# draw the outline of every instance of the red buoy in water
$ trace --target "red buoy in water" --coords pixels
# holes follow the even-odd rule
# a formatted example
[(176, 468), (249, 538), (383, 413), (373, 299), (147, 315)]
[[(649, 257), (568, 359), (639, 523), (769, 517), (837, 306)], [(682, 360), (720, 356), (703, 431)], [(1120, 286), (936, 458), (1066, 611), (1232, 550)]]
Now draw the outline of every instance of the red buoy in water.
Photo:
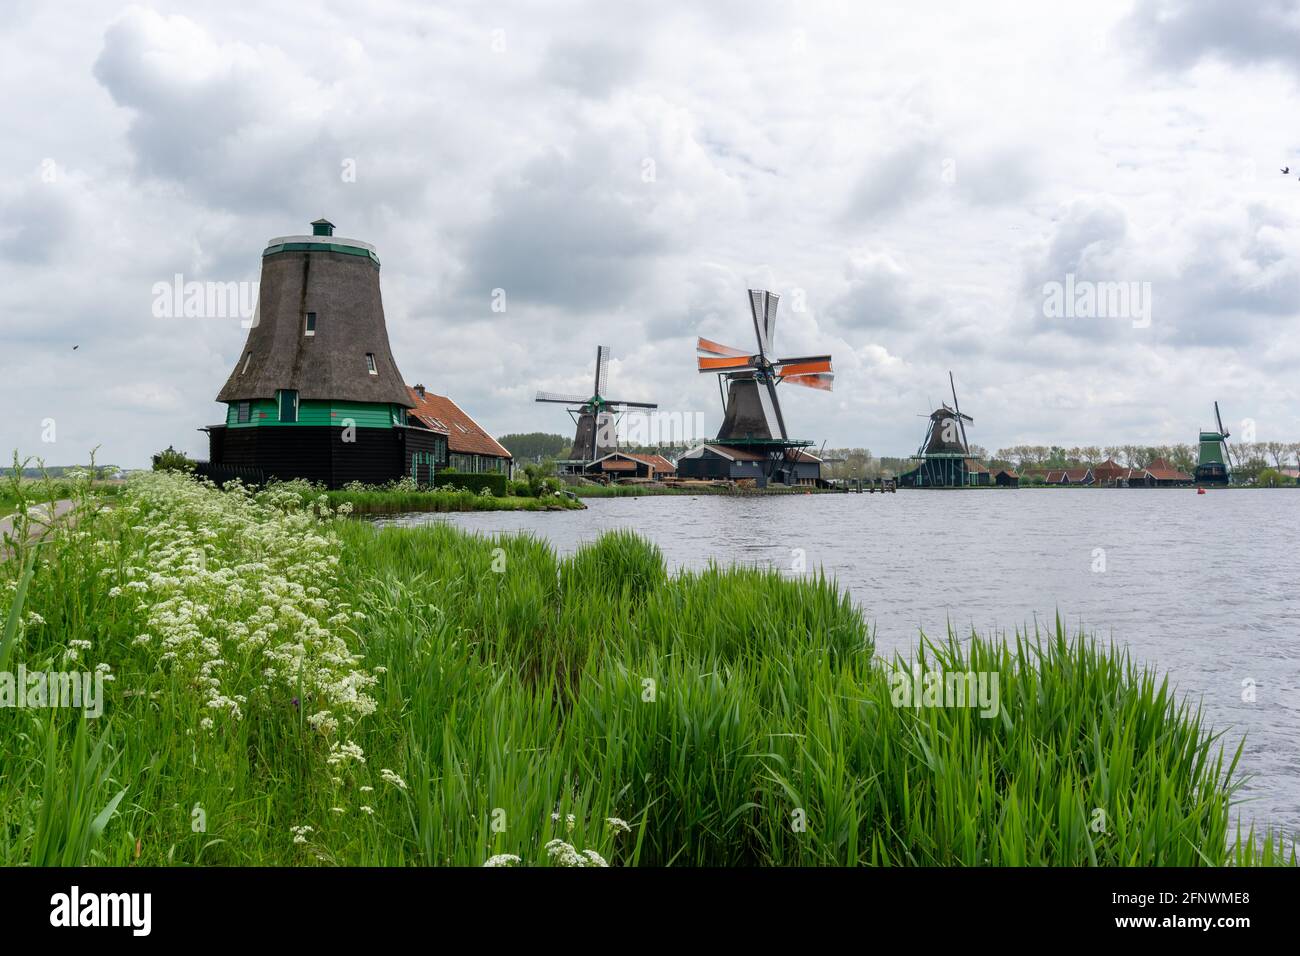
[(1205, 489), (1203, 487), (1197, 489), (1197, 493), (1202, 495), (1206, 493)]

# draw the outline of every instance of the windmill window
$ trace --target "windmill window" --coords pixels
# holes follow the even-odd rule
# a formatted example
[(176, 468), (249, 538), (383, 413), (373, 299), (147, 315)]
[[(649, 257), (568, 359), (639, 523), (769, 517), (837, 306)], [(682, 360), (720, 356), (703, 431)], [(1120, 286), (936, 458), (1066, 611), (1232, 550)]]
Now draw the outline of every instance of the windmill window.
[(279, 394), (280, 399), (279, 403), (280, 421), (292, 423), (297, 421), (298, 405), (298, 392), (294, 390), (281, 390)]
[(372, 353), (366, 353), (366, 360), (368, 373), (372, 375), (377, 375), (377, 371), (374, 354)]
[(315, 312), (306, 312), (304, 322), (304, 336), (315, 336), (317, 315)]
[(252, 356), (251, 352), (247, 353), (245, 361), (241, 369), (241, 375), (245, 373), (247, 370), (251, 361)]
[(249, 401), (242, 401), (238, 403), (237, 412), (237, 423), (248, 423), (251, 418), (251, 405)]

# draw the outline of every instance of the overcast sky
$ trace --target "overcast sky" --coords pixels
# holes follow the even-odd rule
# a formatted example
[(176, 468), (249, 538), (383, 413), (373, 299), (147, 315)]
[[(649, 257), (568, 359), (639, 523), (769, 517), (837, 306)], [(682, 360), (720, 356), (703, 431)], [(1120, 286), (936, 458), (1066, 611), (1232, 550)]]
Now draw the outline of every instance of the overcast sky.
[[(1292, 0), (1046, 4), (649, 3), (201, 2), (155, 6), (7, 0), (0, 40), (0, 448), (70, 464), (100, 444), (99, 460), (137, 467), (168, 443), (206, 458), (204, 426), (224, 419), (215, 399), (247, 336), (238, 318), (155, 318), (153, 285), (173, 280), (256, 282), (266, 239), (305, 232), (318, 215), (377, 247), (391, 344), (404, 378), (453, 397), (492, 432), (573, 431), (561, 407), (533, 404), (536, 389), (587, 392), (597, 344), (614, 346), (610, 393), (721, 421), (716, 381), (695, 371), (694, 336), (752, 347), (745, 289), (763, 287), (783, 294), (775, 341), (780, 355), (833, 354), (835, 392), (782, 388), (786, 421), (795, 436), (892, 455), (912, 453), (953, 369), (973, 442), (986, 446), (1192, 442), (1219, 399), (1230, 429), (1251, 418), (1259, 440), (1300, 440), (1300, 178), (1300, 10)], [(1070, 274), (1080, 282), (1150, 283), (1150, 320), (1046, 315), (1043, 287)], [(505, 289), (506, 311), (493, 312), (493, 289)]]

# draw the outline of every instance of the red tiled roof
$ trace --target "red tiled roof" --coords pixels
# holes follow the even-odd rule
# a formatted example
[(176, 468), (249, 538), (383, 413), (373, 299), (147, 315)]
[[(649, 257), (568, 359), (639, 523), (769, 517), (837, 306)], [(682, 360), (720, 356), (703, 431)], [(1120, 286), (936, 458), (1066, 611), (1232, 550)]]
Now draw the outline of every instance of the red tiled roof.
[(426, 391), (422, 397), (416, 389), (407, 387), (413, 406), (409, 413), (431, 428), (447, 434), (449, 452), (473, 454), (510, 459), (512, 455), (483, 429), (450, 398)]
[(1097, 465), (1093, 466), (1094, 477), (1100, 481), (1122, 478), (1126, 476), (1129, 470), (1110, 459), (1109, 458)]
[(1170, 466), (1168, 462), (1163, 459), (1155, 459), (1144, 470), (1157, 480), (1191, 481), (1193, 477)]
[(995, 477), (1005, 475), (1011, 478), (1017, 478), (1021, 477), (1013, 470), (1009, 468), (1002, 468), (996, 473)]
[(630, 457), (634, 458), (651, 466), (656, 472), (663, 473), (672, 473), (676, 471), (675, 467), (672, 463), (662, 456), (657, 454), (640, 454), (628, 453)]

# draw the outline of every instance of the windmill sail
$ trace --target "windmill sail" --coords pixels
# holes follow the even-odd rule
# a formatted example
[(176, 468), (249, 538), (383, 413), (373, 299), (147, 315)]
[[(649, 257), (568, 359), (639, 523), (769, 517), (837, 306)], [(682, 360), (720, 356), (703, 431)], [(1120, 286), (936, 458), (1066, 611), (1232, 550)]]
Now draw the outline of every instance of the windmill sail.
[(653, 409), (658, 407), (656, 403), (622, 400), (607, 398), (604, 393), (608, 386), (609, 367), (611, 350), (609, 346), (603, 345), (597, 347), (593, 394), (587, 397), (543, 391), (537, 392), (535, 401), (570, 405), (569, 412), (576, 425), (574, 443), (568, 454), (568, 461), (589, 462), (617, 449), (615, 426), (621, 413), (629, 408)]
[(700, 373), (716, 373), (725, 384), (723, 396), (724, 420), (717, 440), (786, 441), (788, 436), (776, 389), (777, 385), (788, 382), (804, 387), (827, 391), (833, 387), (833, 372), (830, 355), (821, 355), (771, 359), (770, 355), (774, 339), (779, 295), (763, 290), (750, 289), (748, 294), (757, 352), (753, 353), (701, 337), (697, 341), (697, 368)]

